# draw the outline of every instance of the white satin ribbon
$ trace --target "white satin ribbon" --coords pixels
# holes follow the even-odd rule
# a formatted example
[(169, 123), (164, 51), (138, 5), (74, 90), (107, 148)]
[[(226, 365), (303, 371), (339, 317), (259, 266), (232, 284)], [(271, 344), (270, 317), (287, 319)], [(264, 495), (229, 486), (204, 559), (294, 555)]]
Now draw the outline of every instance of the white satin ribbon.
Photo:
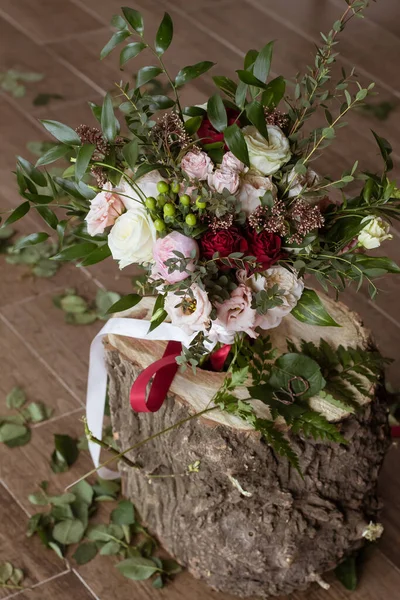
[[(133, 338), (157, 341), (177, 341), (188, 347), (194, 336), (188, 336), (180, 328), (168, 323), (162, 323), (153, 331), (149, 333), (149, 321), (137, 319), (119, 317), (110, 319), (92, 341), (90, 349), (89, 368), (86, 405), (86, 414), (88, 427), (95, 437), (102, 440), (102, 435), (107, 385), (107, 372), (105, 360), (105, 353), (103, 343), (103, 337), (109, 334), (114, 334)], [(98, 471), (99, 476), (105, 479), (115, 479), (120, 477), (119, 473), (104, 467), (99, 468), (101, 447), (97, 444), (89, 441), (89, 450), (95, 467)]]

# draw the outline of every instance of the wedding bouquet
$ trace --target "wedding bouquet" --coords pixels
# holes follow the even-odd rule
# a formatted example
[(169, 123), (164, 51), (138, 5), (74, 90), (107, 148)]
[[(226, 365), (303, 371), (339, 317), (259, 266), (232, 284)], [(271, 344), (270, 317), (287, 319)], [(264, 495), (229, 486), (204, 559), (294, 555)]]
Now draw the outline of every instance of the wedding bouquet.
[[(101, 53), (103, 59), (121, 43), (120, 64), (122, 69), (142, 52), (151, 56), (152, 64), (139, 69), (134, 84), (116, 83), (117, 94), (106, 94), (102, 106), (90, 104), (99, 126), (81, 125), (75, 130), (59, 122), (43, 119), (44, 128), (58, 140), (34, 165), (19, 157), (16, 174), (23, 202), (5, 222), (12, 223), (34, 208), (58, 235), (60, 247), (54, 259), (76, 261), (86, 267), (112, 256), (121, 270), (139, 264), (145, 271), (136, 281), (136, 291), (117, 302), (110, 312), (132, 308), (145, 296), (156, 295), (150, 331), (167, 319), (186, 333), (191, 341), (177, 360), (180, 365), (210, 366), (209, 357), (222, 348), (226, 360), (221, 367), (233, 373), (236, 361), (242, 372), (236, 383), (246, 382), (248, 367), (257, 349), (262, 357), (273, 357), (266, 348), (259, 350), (266, 331), (277, 327), (288, 314), (311, 326), (340, 326), (328, 313), (317, 292), (304, 284), (312, 275), (326, 292), (330, 287), (339, 292), (353, 283), (359, 288), (366, 282), (372, 298), (377, 292), (374, 278), (400, 270), (391, 259), (368, 253), (390, 238), (390, 220), (399, 218), (399, 189), (387, 178), (392, 165), (390, 143), (374, 133), (383, 161), (383, 173), (359, 172), (357, 161), (336, 180), (318, 173), (312, 168), (320, 153), (331, 143), (347, 112), (364, 102), (374, 85), (364, 88), (357, 82), (354, 72), (344, 73), (335, 85), (330, 75), (336, 56), (336, 38), (351, 17), (360, 16), (368, 0), (347, 0), (347, 10), (324, 38), (313, 65), (292, 81), (280, 76), (270, 79), (273, 42), (267, 43), (261, 51), (249, 50), (234, 79), (216, 74), (212, 78), (217, 90), (205, 104), (182, 107), (180, 89), (213, 68), (215, 63), (206, 61), (182, 68), (175, 76), (169, 73), (163, 60), (173, 38), (173, 22), (165, 13), (153, 43), (147, 40), (142, 15), (132, 8), (122, 8), (123, 17), (115, 16), (111, 22), (116, 31)], [(324, 387), (322, 375), (317, 386), (311, 384), (312, 370), (306, 385), (296, 390), (297, 403)], [(61, 178), (39, 169), (62, 158), (70, 162)], [(265, 380), (275, 402), (279, 391), (294, 384), (275, 375), (275, 384)], [(46, 232), (29, 235), (18, 246), (40, 243), (49, 236)], [(325, 122), (305, 132), (305, 124), (319, 109)], [(283, 415), (284, 403), (278, 404), (277, 412)], [(309, 377), (304, 369), (294, 377)], [(264, 387), (264, 402), (270, 397)], [(366, 365), (361, 375), (369, 376)], [(249, 417), (243, 406), (241, 416)], [(162, 93), (167, 85), (170, 95)], [(67, 215), (60, 219), (63, 208)]]

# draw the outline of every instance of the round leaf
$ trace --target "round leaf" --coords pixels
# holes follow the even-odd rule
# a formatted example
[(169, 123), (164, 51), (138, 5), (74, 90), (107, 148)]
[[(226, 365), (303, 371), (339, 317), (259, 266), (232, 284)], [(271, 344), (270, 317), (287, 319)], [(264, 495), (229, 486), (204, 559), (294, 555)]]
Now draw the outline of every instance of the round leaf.
[(116, 565), (121, 574), (130, 579), (138, 581), (145, 580), (151, 577), (158, 569), (155, 565), (152, 560), (140, 557), (132, 557), (121, 562)]
[(84, 532), (84, 527), (81, 521), (77, 519), (67, 520), (56, 524), (53, 530), (53, 536), (55, 540), (62, 544), (71, 544), (78, 543), (82, 539)]
[(95, 557), (97, 553), (97, 545), (93, 542), (85, 542), (80, 544), (75, 552), (72, 556), (74, 558), (78, 565), (82, 565), (87, 563)]

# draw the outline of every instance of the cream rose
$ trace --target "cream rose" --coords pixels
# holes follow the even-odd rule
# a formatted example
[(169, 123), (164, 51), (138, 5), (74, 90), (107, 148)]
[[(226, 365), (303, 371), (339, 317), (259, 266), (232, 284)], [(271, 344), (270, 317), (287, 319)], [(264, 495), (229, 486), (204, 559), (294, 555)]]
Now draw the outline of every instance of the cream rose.
[(359, 234), (358, 237), (358, 244), (366, 249), (371, 249), (378, 248), (383, 241), (392, 239), (393, 235), (389, 234), (390, 228), (390, 224), (379, 217), (371, 218), (367, 217), (361, 222), (366, 221), (366, 224)]
[(153, 262), (153, 247), (156, 241), (156, 231), (152, 220), (143, 205), (135, 202), (134, 206), (117, 219), (108, 236), (108, 244), (114, 259), (119, 261), (119, 267), (121, 269), (133, 263), (140, 264)]
[(291, 312), (296, 305), (302, 294), (304, 289), (304, 284), (303, 280), (297, 278), (296, 274), (280, 266), (273, 266), (261, 275), (252, 275), (247, 283), (255, 293), (268, 289), (276, 285), (281, 292), (280, 297), (283, 303), (270, 309), (263, 315), (257, 314), (255, 321), (255, 326), (258, 326), (265, 330), (277, 327), (281, 322), (283, 318)]
[(171, 320), (172, 324), (178, 326), (188, 335), (201, 331), (206, 332), (210, 325), (210, 315), (212, 308), (206, 291), (201, 289), (197, 284), (192, 284), (191, 289), (193, 296), (179, 296), (170, 291), (166, 296), (164, 308)]
[(238, 172), (231, 169), (225, 168), (220, 168), (213, 173), (208, 176), (208, 183), (210, 187), (219, 193), (222, 193), (224, 189), (227, 189), (231, 194), (235, 194), (239, 187), (240, 181)]
[[(157, 183), (164, 180), (158, 171), (154, 170), (135, 181), (136, 185), (134, 188), (124, 177), (121, 181), (119, 188), (125, 195), (121, 197), (125, 206), (128, 210), (136, 208), (139, 204), (139, 202), (142, 203), (144, 198), (157, 196), (159, 192), (157, 190)], [(143, 197), (138, 193), (136, 186), (141, 190)]]
[(206, 153), (202, 151), (197, 153), (190, 151), (182, 158), (181, 165), (182, 170), (187, 174), (190, 179), (206, 180), (209, 174), (212, 173), (214, 166), (210, 158)]
[[(282, 179), (282, 183), (285, 188), (290, 185), (287, 195), (290, 198), (298, 196), (304, 188), (308, 188), (314, 185), (319, 182), (320, 178), (316, 172), (309, 167), (304, 175), (296, 174), (293, 169)], [(308, 202), (313, 202), (313, 198), (309, 197), (303, 198)]]
[(264, 138), (254, 126), (247, 126), (242, 129), (244, 135), (248, 150), (251, 167), (264, 175), (270, 175), (276, 172), (290, 159), (291, 155), (289, 141), (280, 128), (273, 125), (267, 125), (269, 141)]
[(241, 203), (241, 207), (248, 217), (261, 203), (260, 198), (264, 196), (267, 191), (271, 191), (274, 197), (276, 197), (277, 189), (269, 177), (264, 177), (256, 173), (249, 171), (242, 179), (238, 194), (238, 198)]

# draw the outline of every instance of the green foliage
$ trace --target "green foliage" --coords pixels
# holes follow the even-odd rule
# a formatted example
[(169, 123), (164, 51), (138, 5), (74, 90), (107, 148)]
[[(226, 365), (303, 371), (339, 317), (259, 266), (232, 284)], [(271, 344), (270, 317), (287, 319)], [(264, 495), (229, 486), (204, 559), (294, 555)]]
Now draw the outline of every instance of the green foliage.
[(322, 302), (315, 291), (310, 289), (305, 288), (300, 299), (297, 303), (291, 314), (300, 321), (315, 326), (327, 326), (340, 327), (329, 314), (326, 310)]
[(11, 448), (21, 446), (29, 443), (31, 436), (31, 425), (42, 422), (50, 418), (53, 413), (53, 409), (47, 406), (42, 402), (31, 402), (27, 405), (27, 398), (23, 389), (19, 387), (14, 387), (8, 394), (6, 398), (6, 406), (11, 412), (5, 415), (0, 415), (0, 443), (4, 443)]
[(51, 456), (51, 460), (50, 465), (53, 472), (58, 473), (62, 473), (68, 471), (70, 467), (75, 463), (79, 455), (79, 450), (77, 446), (77, 440), (72, 438), (68, 435), (64, 434), (54, 434), (54, 444), (55, 448)]
[(44, 78), (44, 74), (33, 72), (23, 72), (16, 69), (9, 69), (8, 71), (0, 73), (0, 86), (2, 90), (11, 94), (14, 98), (18, 99), (26, 95), (26, 83), (35, 83), (40, 81)]
[(23, 570), (19, 568), (14, 566), (11, 562), (5, 561), (0, 561), (0, 589), (9, 590), (11, 594), (13, 590), (21, 590), (25, 588), (21, 584), (23, 581), (25, 576)]
[(75, 290), (71, 288), (66, 290), (64, 294), (53, 297), (53, 303), (65, 313), (65, 319), (68, 324), (77, 325), (88, 325), (98, 320), (107, 320), (110, 313), (110, 309), (115, 305), (122, 300), (119, 294), (115, 292), (99, 289), (96, 294), (95, 302), (89, 302), (81, 296), (78, 295)]
[[(49, 495), (47, 482), (41, 482), (39, 492), (29, 495), (29, 501), (36, 506), (47, 507), (47, 511), (35, 514), (28, 520), (27, 537), (38, 535), (44, 545), (54, 551), (61, 558), (65, 557), (70, 547), (79, 544), (71, 556), (78, 565), (87, 564), (99, 554), (105, 556), (117, 556), (119, 560), (115, 565), (119, 572), (128, 579), (139, 580), (146, 580), (157, 574), (157, 582), (154, 587), (162, 587), (166, 581), (182, 569), (173, 559), (161, 559), (156, 556), (157, 543), (135, 517), (135, 508), (129, 500), (121, 499), (119, 482), (98, 479), (92, 486), (86, 481), (82, 481), (71, 488), (69, 493), (58, 495)], [(96, 515), (98, 502), (106, 501), (119, 502), (111, 513), (109, 523), (92, 523), (91, 519)], [(2, 579), (0, 570), (0, 585)]]
[(358, 583), (358, 578), (357, 557), (353, 555), (345, 559), (335, 570), (335, 574), (337, 578), (347, 590), (354, 591), (357, 589)]

